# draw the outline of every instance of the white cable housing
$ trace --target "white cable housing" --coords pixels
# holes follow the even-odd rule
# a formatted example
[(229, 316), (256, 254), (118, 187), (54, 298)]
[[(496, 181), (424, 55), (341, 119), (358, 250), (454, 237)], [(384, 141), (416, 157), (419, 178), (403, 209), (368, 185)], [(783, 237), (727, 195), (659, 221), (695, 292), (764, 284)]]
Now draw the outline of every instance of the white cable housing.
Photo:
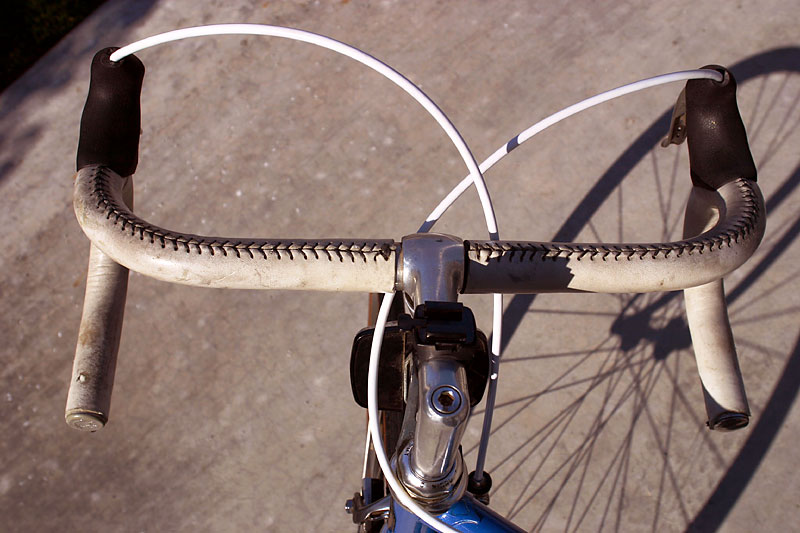
[[(110, 56), (111, 61), (118, 61), (131, 54), (156, 45), (192, 37), (218, 35), (263, 35), (290, 39), (310, 43), (340, 53), (365, 65), (392, 81), (417, 101), (437, 122), (454, 144), (470, 173), (442, 201), (428, 217), (419, 232), (428, 232), (440, 217), (471, 184), (475, 184), (481, 203), (490, 239), (499, 240), (497, 224), (490, 196), (482, 174), (514, 148), (548, 127), (568, 117), (597, 104), (640, 90), (669, 82), (700, 78), (707, 78), (722, 82), (722, 74), (714, 70), (697, 70), (677, 72), (643, 80), (602, 93), (566, 108), (531, 126), (495, 152), (479, 166), (463, 138), (448, 118), (428, 96), (400, 73), (377, 59), (351, 46), (324, 36), (301, 30), (267, 25), (247, 24), (222, 24), (181, 29), (146, 38), (119, 49)], [(392, 472), (379, 431), (377, 401), (377, 371), (383, 334), (394, 294), (390, 292), (384, 296), (376, 323), (371, 350), (368, 379), (368, 395), (369, 431), (380, 467), (398, 502), (410, 510), (431, 527), (444, 533), (458, 532), (428, 513), (415, 502), (398, 481)], [(494, 357), (499, 358), (500, 352), (503, 303), (501, 293), (493, 296), (493, 340), (491, 350)], [(484, 462), (479, 460), (479, 478)], [(484, 435), (482, 437), (482, 447), (485, 454)], [(496, 383), (496, 373), (492, 378)]]
[(428, 513), (418, 505), (394, 476), (381, 439), (377, 403), (377, 392), (378, 370), (382, 340), (394, 296), (394, 293), (386, 293), (381, 304), (375, 326), (369, 361), (368, 382), (368, 425), (376, 457), (387, 481), (399, 503), (411, 511), (431, 527), (443, 533), (458, 533), (458, 531), (445, 524), (432, 515)]
[(220, 24), (179, 29), (146, 38), (123, 47), (111, 54), (110, 60), (118, 61), (131, 54), (161, 44), (193, 37), (220, 35), (255, 35), (279, 37), (304, 42), (325, 48), (339, 53), (357, 61), (379, 73), (397, 85), (417, 101), (437, 122), (454, 144), (466, 165), (475, 184), (483, 209), (487, 227), (491, 236), (496, 237), (497, 225), (490, 197), (478, 164), (463, 138), (442, 110), (420, 89), (404, 76), (385, 63), (354, 47), (325, 36), (297, 29), (269, 25), (249, 24)]
[[(496, 218), (485, 182), (476, 160), (460, 134), (439, 107), (422, 91), (401, 74), (386, 64), (355, 48), (330, 38), (302, 30), (266, 25), (244, 24), (221, 24), (180, 29), (146, 38), (119, 49), (110, 56), (111, 61), (118, 61), (131, 54), (156, 45), (192, 37), (231, 34), (261, 35), (286, 38), (312, 44), (338, 52), (359, 62), (388, 78), (411, 96), (430, 113), (452, 141), (467, 166), (480, 198), (488, 231), (492, 240), (499, 239)], [(369, 422), (376, 454), (385, 477), (401, 503), (432, 527), (446, 533), (457, 533), (418, 506), (394, 477), (388, 462), (377, 428), (377, 398), (376, 394), (377, 376), (377, 365), (381, 342), (389, 307), (393, 294), (384, 299), (373, 339), (373, 354), (370, 360), (370, 379), (371, 393), (368, 397)]]
[[(535, 135), (566, 118), (604, 102), (638, 91), (663, 84), (694, 79), (711, 79), (722, 83), (724, 76), (719, 71), (711, 69), (696, 69), (665, 74), (638, 81), (598, 94), (561, 110), (532, 125), (499, 148), (479, 165), (480, 172), (485, 172), (511, 151)], [(482, 480), (496, 394), (500, 358), (501, 353), (502, 319), (503, 304), (501, 295), (495, 293), (493, 304), (493, 340), (491, 348), (492, 360), (492, 367), (483, 426), (476, 461), (475, 477), (478, 481)], [(473, 182), (472, 176), (467, 176), (452, 189), (426, 219), (418, 231), (429, 232), (441, 217), (469, 187)]]
[[(665, 74), (641, 80), (598, 94), (561, 110), (536, 123), (520, 133), (498, 149), (494, 153), (481, 163), (479, 167), (481, 172), (485, 172), (511, 151), (535, 135), (555, 124), (573, 115), (597, 105), (628, 94), (649, 88), (669, 83), (694, 79), (711, 79), (718, 82), (723, 81), (723, 74), (716, 70), (708, 69), (696, 69)], [(420, 231), (429, 231), (444, 213), (469, 187), (473, 181), (472, 176), (467, 176), (453, 188), (427, 218)]]

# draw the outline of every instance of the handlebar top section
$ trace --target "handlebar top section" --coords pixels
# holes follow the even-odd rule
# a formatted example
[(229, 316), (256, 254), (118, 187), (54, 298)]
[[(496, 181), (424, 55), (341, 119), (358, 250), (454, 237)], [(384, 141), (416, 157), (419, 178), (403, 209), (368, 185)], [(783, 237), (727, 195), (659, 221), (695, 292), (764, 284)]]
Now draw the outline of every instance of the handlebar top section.
[(89, 165), (102, 165), (108, 167), (121, 176), (130, 176), (135, 172), (138, 161), (138, 151), (141, 123), (140, 97), (145, 68), (142, 62), (136, 57), (131, 55), (117, 62), (110, 61), (110, 55), (119, 48), (106, 48), (96, 53), (92, 61), (90, 86), (80, 125), (80, 136), (77, 155), (77, 171)]
[(731, 72), (719, 65), (709, 65), (702, 68), (720, 71), (724, 77), (722, 82), (706, 79), (689, 80), (686, 85), (686, 115), (687, 137), (692, 181), (694, 185), (716, 191), (725, 184), (740, 178), (756, 181), (756, 167), (750, 151), (745, 128), (738, 109), (736, 98), (736, 82)]
[[(87, 236), (103, 252), (120, 265), (161, 280), (207, 287), (385, 292), (411, 289), (400, 281), (411, 266), (405, 259), (415, 239), (398, 243), (391, 239), (289, 239), (218, 237), (189, 234), (161, 228), (136, 216), (122, 194), (137, 166), (141, 119), (140, 96), (145, 69), (140, 60), (132, 55), (114, 63), (110, 58), (115, 48), (105, 48), (93, 58), (89, 93), (81, 122), (74, 201), (77, 218)], [(464, 258), (464, 277), (459, 282), (461, 293), (609, 292), (644, 292), (673, 290), (701, 285), (720, 278), (745, 262), (756, 249), (764, 233), (765, 215), (763, 198), (756, 182), (756, 170), (736, 101), (736, 81), (724, 67), (711, 66), (723, 74), (722, 82), (708, 79), (688, 81), (685, 90), (685, 113), (691, 172), (699, 210), (715, 212), (716, 219), (703, 233), (670, 243), (572, 243), (468, 241), (455, 240), (452, 255)]]

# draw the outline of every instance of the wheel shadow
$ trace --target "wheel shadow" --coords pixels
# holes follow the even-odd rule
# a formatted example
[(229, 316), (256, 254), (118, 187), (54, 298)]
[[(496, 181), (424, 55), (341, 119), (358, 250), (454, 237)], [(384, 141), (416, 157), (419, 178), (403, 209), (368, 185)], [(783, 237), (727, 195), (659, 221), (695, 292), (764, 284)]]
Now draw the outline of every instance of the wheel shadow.
[[(662, 457), (651, 530), (659, 530), (670, 486), (677, 495), (672, 503), (690, 532), (717, 532), (762, 463), (800, 390), (800, 336), (796, 342), (770, 396), (734, 460), (726, 460), (705, 429), (695, 436), (727, 470), (713, 490), (704, 492), (705, 504), (696, 512), (681, 498), (680, 476), (669, 462), (673, 424), (680, 413), (690, 413), (688, 400), (682, 396), (678, 375), (682, 366), (690, 367), (683, 354), (690, 354), (691, 343), (679, 292), (654, 295), (620, 296), (620, 310), (611, 323), (607, 337), (591, 350), (574, 359), (574, 363), (561, 375), (550, 380), (539, 392), (497, 406), (513, 411), (493, 429), (493, 435), (545, 395), (579, 385), (584, 390), (496, 466), (511, 462), (521, 465), (535, 456), (539, 462), (508, 514), (512, 519), (536, 499), (540, 515), (531, 530), (542, 530), (560, 498), (569, 498), (565, 487), (570, 483), (575, 493), (568, 516), (559, 518), (565, 531), (587, 526), (584, 521), (590, 507), (601, 508), (601, 527), (619, 530), (629, 482), (631, 451), (636, 423), (650, 424), (656, 436), (653, 443)], [(554, 235), (553, 241), (574, 241), (603, 204), (637, 165), (646, 158), (667, 132), (672, 114), (670, 109), (653, 122), (605, 172)], [(728, 294), (729, 305), (763, 297), (748, 292), (781, 258), (800, 233), (800, 216), (769, 230), (773, 235), (761, 246), (764, 250), (746, 276), (730, 287)], [(800, 72), (800, 47), (775, 49), (751, 57), (730, 67), (740, 85), (771, 74)], [(634, 404), (628, 429), (596, 488), (590, 488), (587, 480), (590, 460), (610, 421), (627, 401)], [(598, 411), (592, 427), (583, 433), (583, 440), (548, 473), (543, 465), (554, 453), (580, 409), (590, 404)], [(553, 313), (532, 308), (536, 295), (513, 296), (504, 313), (503, 348), (507, 346), (528, 313)], [(800, 165), (796, 166), (766, 200), (767, 213), (773, 212), (800, 188)], [(779, 123), (760, 158), (759, 166), (770, 160), (799, 125), (787, 114)], [(665, 420), (649, 410), (648, 399), (664, 378), (671, 384), (669, 418)], [(594, 357), (603, 360), (590, 374), (576, 379), (574, 370)], [(776, 102), (763, 96), (763, 83), (755, 106), (765, 118)], [(752, 140), (764, 134), (765, 119), (747, 125)], [(572, 357), (577, 354), (550, 354), (503, 361), (504, 365), (546, 357)], [(770, 291), (779, 290), (786, 281), (776, 284)], [(791, 109), (796, 109), (800, 98), (797, 94)], [(690, 421), (701, 428), (703, 419)], [(611, 494), (603, 507), (603, 494)], [(500, 488), (508, 479), (498, 479)], [(774, 174), (764, 178), (775, 181)]]

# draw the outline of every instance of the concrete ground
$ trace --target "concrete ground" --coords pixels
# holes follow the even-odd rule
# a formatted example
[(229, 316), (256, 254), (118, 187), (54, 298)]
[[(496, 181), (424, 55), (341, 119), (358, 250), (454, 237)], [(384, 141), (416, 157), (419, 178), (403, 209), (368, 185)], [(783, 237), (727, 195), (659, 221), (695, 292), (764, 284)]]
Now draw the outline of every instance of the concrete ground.
[[(800, 37), (797, 32), (798, 0), (747, 2), (449, 2), (220, 2), (110, 0), (0, 96), (0, 306), (0, 520), (3, 531), (353, 531), (342, 504), (358, 488), (365, 414), (351, 399), (347, 366), (352, 335), (366, 322), (365, 295), (210, 290), (170, 285), (132, 273), (110, 423), (100, 432), (84, 435), (65, 426), (63, 412), (83, 298), (88, 247), (71, 210), (71, 188), (79, 119), (87, 88), (89, 63), (95, 50), (179, 27), (233, 21), (285, 25), (314, 31), (348, 42), (393, 65), (426, 91), (448, 113), (479, 159), (540, 118), (587, 96), (647, 76), (713, 63), (729, 65), (740, 81), (740, 99), (769, 212), (768, 233), (758, 254), (727, 279), (731, 317), (753, 412), (752, 425), (737, 433), (708, 432), (680, 295), (554, 295), (507, 298), (504, 360), (488, 468), (494, 478), (493, 507), (530, 531), (791, 531), (799, 518), (800, 411), (796, 404), (800, 379), (800, 246), (795, 242), (800, 232)], [(142, 97), (143, 129), (136, 193), (138, 214), (166, 227), (216, 235), (393, 237), (410, 233), (465, 170), (452, 146), (417, 105), (381, 77), (333, 53), (302, 44), (257, 37), (219, 37), (163, 46), (138, 54), (148, 68)], [(670, 85), (610, 103), (558, 125), (515, 152), (487, 174), (504, 239), (652, 241), (677, 237), (689, 182), (685, 147), (659, 148), (680, 85)], [(439, 229), (467, 238), (486, 235), (472, 191), (443, 221)], [(485, 332), (490, 329), (488, 298), (467, 298)], [(473, 465), (480, 417), (473, 419), (463, 445), (467, 460)]]

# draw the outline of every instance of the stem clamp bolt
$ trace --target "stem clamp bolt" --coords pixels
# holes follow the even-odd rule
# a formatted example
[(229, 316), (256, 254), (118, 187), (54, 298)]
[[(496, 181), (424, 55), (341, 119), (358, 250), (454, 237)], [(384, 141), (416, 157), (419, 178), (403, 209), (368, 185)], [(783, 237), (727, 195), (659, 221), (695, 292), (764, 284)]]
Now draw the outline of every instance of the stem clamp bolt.
[(431, 397), (431, 403), (434, 410), (440, 414), (445, 415), (449, 415), (455, 413), (460, 409), (462, 402), (461, 393), (455, 387), (448, 385), (443, 385), (432, 392)]

